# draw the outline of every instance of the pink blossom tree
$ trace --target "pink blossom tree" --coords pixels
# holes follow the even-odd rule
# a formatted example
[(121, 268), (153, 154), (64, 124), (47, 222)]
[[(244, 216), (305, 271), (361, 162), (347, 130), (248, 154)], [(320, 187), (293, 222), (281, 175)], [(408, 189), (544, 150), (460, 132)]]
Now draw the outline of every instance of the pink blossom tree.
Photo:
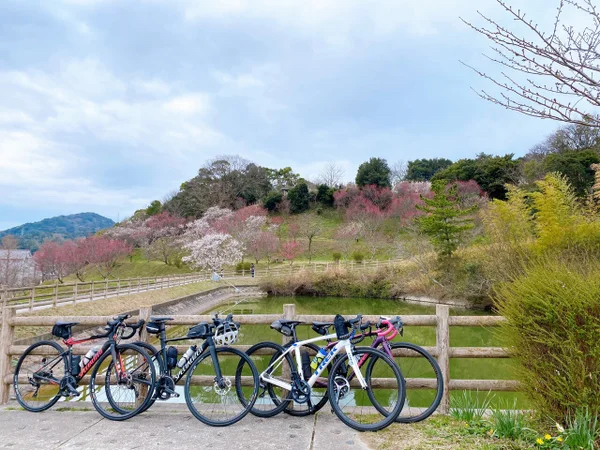
[(303, 250), (300, 242), (296, 241), (288, 241), (283, 243), (281, 247), (281, 256), (290, 262), (290, 266), (292, 265), (295, 259), (303, 253)]
[(90, 260), (95, 266), (103, 279), (107, 279), (116, 267), (119, 260), (131, 254), (133, 250), (133, 246), (127, 242), (115, 239), (110, 239), (99, 236), (92, 236), (87, 239), (86, 245)]
[(61, 244), (53, 241), (45, 241), (39, 248), (34, 255), (34, 259), (35, 263), (42, 274), (43, 279), (52, 278), (56, 278), (60, 283), (64, 283), (64, 278), (68, 273), (69, 263)]
[(261, 258), (266, 258), (268, 268), (273, 257), (278, 251), (280, 243), (279, 239), (272, 231), (260, 231), (251, 242), (248, 248), (249, 253), (254, 259), (257, 264)]

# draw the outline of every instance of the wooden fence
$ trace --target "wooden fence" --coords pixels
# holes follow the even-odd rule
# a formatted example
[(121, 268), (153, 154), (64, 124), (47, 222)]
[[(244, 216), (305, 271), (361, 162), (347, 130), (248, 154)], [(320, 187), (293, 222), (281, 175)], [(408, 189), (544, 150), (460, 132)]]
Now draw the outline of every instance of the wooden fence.
[[(4, 305), (19, 310), (32, 310), (36, 307), (54, 306), (82, 301), (91, 301), (105, 298), (174, 287), (187, 284), (210, 280), (213, 273), (206, 271), (188, 274), (159, 277), (150, 277), (119, 279), (111, 279), (96, 281), (46, 284), (0, 290), (0, 306)], [(386, 261), (371, 261), (358, 264), (352, 261), (337, 263), (330, 263), (320, 262), (288, 265), (279, 265), (272, 267), (259, 267), (254, 274), (254, 278), (260, 278), (289, 275), (305, 270), (318, 272), (328, 270), (335, 267), (343, 267), (349, 270), (376, 270), (381, 267), (390, 266), (402, 260), (388, 260)], [(251, 273), (247, 269), (222, 271), (225, 280), (234, 281), (241, 278), (251, 278)]]
[[(442, 401), (438, 411), (446, 414), (449, 410), (449, 390), (519, 391), (518, 381), (502, 380), (450, 379), (450, 358), (509, 358), (508, 354), (504, 348), (492, 347), (450, 347), (450, 327), (473, 326), (495, 327), (505, 319), (495, 316), (450, 316), (448, 305), (436, 305), (436, 315), (412, 315), (402, 316), (403, 323), (407, 326), (436, 326), (436, 347), (425, 347), (437, 359), (442, 371), (445, 382)], [(60, 317), (41, 316), (27, 317), (17, 316), (13, 308), (7, 308), (3, 317), (0, 344), (0, 403), (7, 403), (12, 382), (13, 365), (12, 358), (22, 354), (26, 349), (27, 345), (16, 345), (14, 341), (14, 327), (45, 326), (49, 329), (58, 319), (78, 322), (82, 325), (97, 326), (105, 325), (112, 317), (104, 316)], [(239, 315), (234, 318), (243, 324), (268, 324), (282, 317), (307, 322), (332, 320), (332, 316), (320, 315), (296, 315), (295, 304), (286, 304), (283, 309), (283, 316), (277, 314), (255, 315)], [(178, 315), (168, 324), (177, 325), (194, 325), (202, 321), (208, 321), (212, 318), (207, 315)], [(152, 313), (152, 306), (139, 309), (139, 317), (148, 321)], [(406, 379), (407, 387), (425, 386), (427, 381), (418, 379)], [(89, 350), (89, 346), (75, 346), (74, 354), (84, 354)], [(364, 316), (365, 320), (377, 321), (380, 316)], [(180, 352), (186, 351), (187, 346), (177, 346)], [(249, 346), (235, 346), (245, 351)], [(148, 338), (144, 331), (142, 339)]]

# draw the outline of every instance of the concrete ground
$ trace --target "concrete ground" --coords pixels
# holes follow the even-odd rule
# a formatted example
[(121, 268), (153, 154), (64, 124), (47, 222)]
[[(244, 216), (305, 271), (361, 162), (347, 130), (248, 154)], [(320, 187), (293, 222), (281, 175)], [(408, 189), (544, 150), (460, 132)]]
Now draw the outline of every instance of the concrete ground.
[(340, 422), (335, 415), (325, 410), (314, 416), (300, 418), (282, 414), (270, 419), (262, 419), (249, 415), (237, 424), (222, 428), (209, 427), (196, 420), (190, 413), (180, 409), (156, 408), (157, 404), (148, 411), (127, 421), (115, 422), (102, 418), (95, 410), (75, 411), (58, 411), (54, 409), (41, 413), (31, 413), (16, 409), (16, 404), (0, 409), (0, 448), (25, 450), (32, 449), (74, 449), (78, 450), (97, 449), (116, 449), (120, 450), (148, 448), (180, 450), (191, 449), (202, 449), (303, 450), (315, 449), (358, 450), (368, 449), (361, 439), (359, 433)]

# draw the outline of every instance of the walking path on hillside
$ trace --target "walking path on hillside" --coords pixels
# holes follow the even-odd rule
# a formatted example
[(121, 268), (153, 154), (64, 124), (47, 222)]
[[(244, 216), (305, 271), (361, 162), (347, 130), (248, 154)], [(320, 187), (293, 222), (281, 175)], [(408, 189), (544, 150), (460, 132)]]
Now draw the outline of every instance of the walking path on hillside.
[(95, 411), (57, 411), (56, 409), (41, 413), (33, 413), (5, 408), (0, 410), (0, 448), (25, 450), (54, 449), (117, 449), (121, 450), (146, 448), (157, 449), (219, 449), (234, 450), (238, 449), (275, 450), (365, 450), (369, 448), (361, 439), (361, 434), (345, 426), (328, 410), (313, 416), (297, 418), (282, 414), (270, 419), (262, 419), (249, 415), (241, 421), (229, 427), (217, 428), (207, 426), (198, 421), (185, 409), (185, 405), (175, 409), (167, 405), (156, 405), (150, 410), (125, 422), (114, 422), (103, 418)]

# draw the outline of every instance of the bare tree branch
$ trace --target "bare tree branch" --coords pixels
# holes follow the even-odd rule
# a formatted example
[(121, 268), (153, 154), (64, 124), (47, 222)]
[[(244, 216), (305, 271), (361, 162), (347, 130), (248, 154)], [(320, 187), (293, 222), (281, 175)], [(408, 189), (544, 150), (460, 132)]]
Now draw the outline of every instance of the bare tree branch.
[[(513, 22), (524, 28), (521, 35), (478, 11), (485, 24), (481, 27), (461, 18), (466, 25), (484, 36), (492, 42), (491, 50), (494, 56), (483, 55), (489, 60), (503, 67), (506, 71), (501, 71), (499, 75), (492, 75), (461, 61), (465, 65), (500, 89), (500, 93), (490, 93), (485, 90), (475, 91), (481, 98), (522, 114), (592, 127), (600, 128), (600, 120), (593, 110), (600, 106), (600, 54), (597, 50), (600, 43), (600, 14), (590, 0), (558, 0), (557, 12), (550, 32), (544, 32), (537, 23), (527, 19), (525, 13), (514, 9), (504, 0), (496, 0)], [(562, 21), (563, 12), (567, 5), (586, 15), (591, 23), (580, 31)], [(514, 76), (508, 72), (526, 74), (526, 78)]]

